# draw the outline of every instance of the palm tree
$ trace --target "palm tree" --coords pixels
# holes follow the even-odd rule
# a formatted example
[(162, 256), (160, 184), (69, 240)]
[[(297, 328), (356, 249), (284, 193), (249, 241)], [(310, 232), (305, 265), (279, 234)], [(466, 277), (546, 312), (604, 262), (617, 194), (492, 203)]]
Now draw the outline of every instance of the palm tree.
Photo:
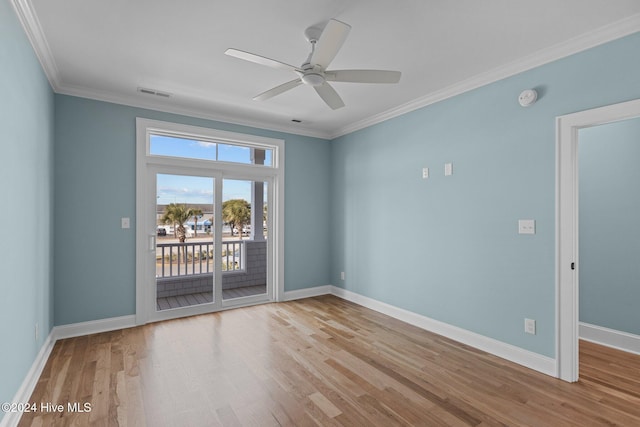
[(224, 202), (223, 201), (222, 210), (223, 221), (229, 224), (233, 235), (233, 229), (237, 228), (239, 232), (239, 238), (242, 239), (242, 229), (244, 225), (249, 223), (251, 219), (251, 206), (249, 202), (243, 199), (231, 199)]
[[(186, 229), (184, 225), (188, 219), (194, 216), (193, 209), (187, 208), (187, 204), (178, 204), (172, 203), (165, 208), (165, 211), (161, 219), (164, 224), (173, 224), (178, 240), (183, 244), (186, 240)], [(178, 228), (175, 228), (176, 223)]]
[(204, 214), (203, 213), (202, 209), (196, 208), (192, 208), (194, 209), (191, 209), (192, 216), (194, 217), (194, 229), (195, 237), (197, 237), (197, 228), (198, 218), (202, 216)]
[[(177, 233), (177, 236), (180, 243), (184, 243), (186, 240), (186, 230), (184, 223), (193, 216), (192, 209), (187, 208), (186, 204), (178, 204), (172, 203), (167, 206), (161, 219), (164, 224), (173, 224), (174, 226), (174, 233)], [(187, 263), (187, 249), (184, 245), (183, 252), (184, 262)], [(178, 246), (178, 257), (180, 257), (180, 250)], [(177, 229), (174, 225), (178, 224)]]

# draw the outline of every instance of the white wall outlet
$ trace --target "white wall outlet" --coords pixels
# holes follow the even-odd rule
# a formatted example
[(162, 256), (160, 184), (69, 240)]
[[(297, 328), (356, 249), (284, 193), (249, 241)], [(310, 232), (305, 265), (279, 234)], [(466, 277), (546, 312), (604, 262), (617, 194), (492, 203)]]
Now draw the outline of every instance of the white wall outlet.
[(521, 234), (535, 234), (535, 220), (530, 219), (524, 220), (524, 219), (518, 221), (518, 233)]
[(345, 272), (341, 272), (340, 276), (341, 278), (341, 280), (345, 280)]
[(452, 175), (453, 170), (452, 169), (452, 163), (445, 163), (444, 168), (444, 174), (445, 176), (449, 176)]
[(121, 228), (124, 229), (129, 229), (130, 227), (130, 218), (126, 217), (122, 217), (124, 218), (121, 218)]
[(37, 342), (39, 338), (39, 325), (37, 321), (35, 324), (35, 341)]
[(429, 176), (429, 168), (426, 167), (422, 169), (422, 177), (423, 179), (427, 179)]
[(524, 321), (525, 329), (525, 333), (531, 334), (534, 335), (536, 334), (536, 321), (532, 319), (529, 319), (525, 318), (525, 323)]

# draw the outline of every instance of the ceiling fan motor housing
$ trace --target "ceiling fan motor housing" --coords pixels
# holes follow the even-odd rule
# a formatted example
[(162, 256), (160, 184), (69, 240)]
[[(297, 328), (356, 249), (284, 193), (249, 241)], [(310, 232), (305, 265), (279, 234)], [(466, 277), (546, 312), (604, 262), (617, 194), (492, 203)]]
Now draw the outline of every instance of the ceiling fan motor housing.
[(307, 85), (314, 86), (318, 86), (322, 85), (325, 81), (324, 74), (320, 68), (307, 62), (301, 65), (302, 72), (300, 78), (303, 83)]

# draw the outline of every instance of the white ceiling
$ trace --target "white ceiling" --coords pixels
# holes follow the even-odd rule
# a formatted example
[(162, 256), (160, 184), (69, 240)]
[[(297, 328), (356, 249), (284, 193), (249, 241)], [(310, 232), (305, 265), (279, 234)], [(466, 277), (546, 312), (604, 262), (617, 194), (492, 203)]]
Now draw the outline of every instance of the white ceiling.
[[(335, 137), (395, 115), (610, 40), (640, 30), (640, 1), (636, 0), (214, 0), (12, 0), (51, 83), (57, 92), (314, 136)], [(224, 55), (229, 46), (298, 66), (304, 62), (311, 48), (303, 36), (305, 28), (332, 18), (348, 23), (353, 28), (330, 69), (366, 68), (398, 70), (403, 74), (399, 85), (332, 83), (347, 106), (335, 111), (326, 106), (311, 87), (301, 86), (267, 101), (252, 101), (253, 96), (296, 77), (292, 74)], [(169, 99), (137, 93), (138, 86), (172, 94)], [(292, 119), (303, 120), (298, 125)]]

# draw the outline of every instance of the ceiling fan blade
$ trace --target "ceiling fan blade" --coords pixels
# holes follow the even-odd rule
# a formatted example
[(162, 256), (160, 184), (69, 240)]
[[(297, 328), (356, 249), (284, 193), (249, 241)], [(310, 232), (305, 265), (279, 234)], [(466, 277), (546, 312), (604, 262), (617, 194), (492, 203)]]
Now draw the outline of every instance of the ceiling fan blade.
[(398, 71), (376, 70), (332, 70), (325, 72), (325, 79), (328, 81), (362, 83), (398, 83), (402, 73)]
[(341, 108), (345, 106), (344, 102), (332, 86), (331, 86), (326, 82), (319, 86), (314, 86), (314, 88), (318, 94), (325, 102), (328, 106), (334, 110)]
[(302, 84), (302, 82), (299, 78), (294, 80), (290, 81), (278, 86), (264, 92), (254, 97), (253, 100), (259, 100), (261, 101), (269, 99), (280, 94), (296, 87)]
[(230, 48), (225, 51), (226, 55), (263, 65), (273, 68), (296, 72), (297, 71), (302, 72), (298, 68), (288, 64), (268, 58), (262, 56), (239, 50)]
[(331, 19), (327, 24), (315, 45), (314, 51), (310, 59), (311, 64), (319, 65), (324, 70), (334, 58), (342, 46), (348, 35), (351, 28), (349, 25), (335, 19)]

